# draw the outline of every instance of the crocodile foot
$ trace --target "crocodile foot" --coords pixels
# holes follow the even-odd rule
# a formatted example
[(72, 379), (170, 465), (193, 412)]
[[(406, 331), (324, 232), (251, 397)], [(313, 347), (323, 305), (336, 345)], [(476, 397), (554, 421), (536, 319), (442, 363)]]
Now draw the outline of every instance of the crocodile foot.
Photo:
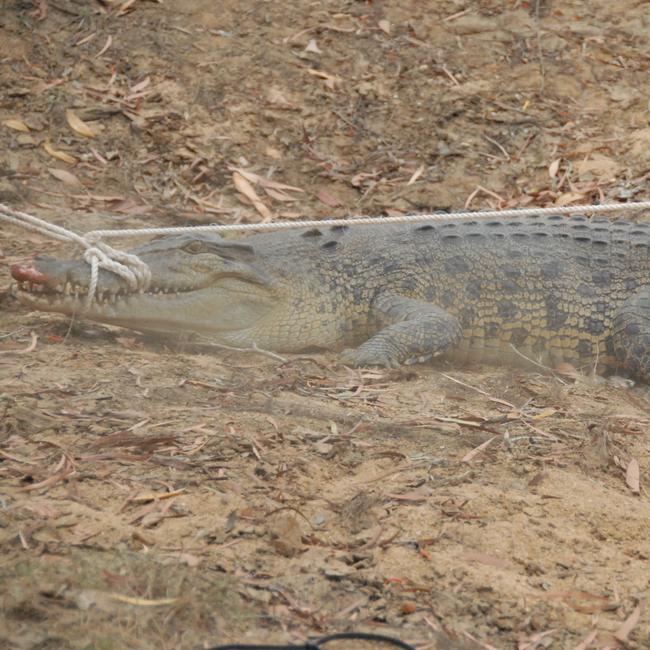
[(354, 349), (350, 348), (341, 351), (340, 358), (343, 364), (354, 367), (372, 367), (370, 366), (389, 368), (398, 368), (401, 364), (398, 359), (387, 351), (370, 350), (361, 348)]

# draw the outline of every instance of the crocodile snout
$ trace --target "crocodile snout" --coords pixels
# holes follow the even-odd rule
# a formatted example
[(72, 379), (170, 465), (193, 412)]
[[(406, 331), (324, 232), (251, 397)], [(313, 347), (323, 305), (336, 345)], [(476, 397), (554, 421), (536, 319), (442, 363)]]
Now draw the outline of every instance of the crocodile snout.
[(48, 280), (48, 276), (41, 272), (33, 263), (27, 264), (15, 263), (10, 268), (11, 275), (13, 279), (19, 282), (27, 282), (39, 284), (46, 284)]

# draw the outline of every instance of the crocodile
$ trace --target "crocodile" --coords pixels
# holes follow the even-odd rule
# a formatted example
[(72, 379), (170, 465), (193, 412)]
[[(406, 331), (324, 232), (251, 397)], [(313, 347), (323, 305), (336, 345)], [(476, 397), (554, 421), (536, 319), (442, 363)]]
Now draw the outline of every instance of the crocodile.
[(90, 273), (86, 262), (39, 257), (11, 268), (16, 295), (25, 305), (38, 310), (62, 313), (146, 332), (192, 333), (227, 346), (253, 347), (280, 352), (342, 350), (342, 361), (357, 366), (397, 366), (444, 354), (455, 360), (496, 363), (527, 360), (550, 368), (566, 362), (577, 368), (601, 367), (620, 371), (650, 383), (650, 223), (577, 216), (540, 216), (508, 219), (445, 220), (421, 223), (336, 226), (256, 234), (242, 239), (225, 239), (213, 233), (186, 233), (153, 240), (131, 251), (149, 265), (153, 277), (148, 290), (132, 291), (121, 277), (101, 269), (95, 300), (88, 307), (85, 302)]

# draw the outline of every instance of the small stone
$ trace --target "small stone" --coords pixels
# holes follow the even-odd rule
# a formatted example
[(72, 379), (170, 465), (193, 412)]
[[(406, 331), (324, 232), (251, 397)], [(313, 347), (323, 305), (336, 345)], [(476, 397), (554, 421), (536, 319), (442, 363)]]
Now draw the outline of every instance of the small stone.
[(409, 615), (414, 613), (417, 609), (417, 602), (408, 600), (410, 601), (404, 601), (401, 606), (400, 610), (403, 615)]
[(302, 537), (302, 532), (296, 517), (287, 513), (276, 516), (268, 529), (271, 540), (271, 544), (278, 553), (286, 557), (291, 557), (296, 555), (303, 550)]

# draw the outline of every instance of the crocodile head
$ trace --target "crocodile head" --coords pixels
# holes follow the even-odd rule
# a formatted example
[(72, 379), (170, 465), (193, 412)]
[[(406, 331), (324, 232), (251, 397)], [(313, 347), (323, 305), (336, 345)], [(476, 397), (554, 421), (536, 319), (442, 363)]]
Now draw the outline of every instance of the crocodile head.
[(216, 341), (235, 344), (247, 344), (258, 340), (256, 332), (267, 330), (271, 323), (281, 318), (283, 285), (270, 279), (257, 262), (253, 247), (243, 243), (225, 240), (214, 234), (186, 234), (156, 240), (131, 250), (150, 267), (152, 278), (149, 288), (143, 292), (130, 290), (125, 280), (109, 271), (100, 269), (96, 294), (91, 306), (85, 305), (91, 269), (84, 260), (63, 261), (47, 257), (35, 257), (31, 263), (13, 265), (10, 272), (16, 281), (15, 294), (22, 303), (38, 310), (61, 313), (147, 332), (192, 332), (209, 336)]

